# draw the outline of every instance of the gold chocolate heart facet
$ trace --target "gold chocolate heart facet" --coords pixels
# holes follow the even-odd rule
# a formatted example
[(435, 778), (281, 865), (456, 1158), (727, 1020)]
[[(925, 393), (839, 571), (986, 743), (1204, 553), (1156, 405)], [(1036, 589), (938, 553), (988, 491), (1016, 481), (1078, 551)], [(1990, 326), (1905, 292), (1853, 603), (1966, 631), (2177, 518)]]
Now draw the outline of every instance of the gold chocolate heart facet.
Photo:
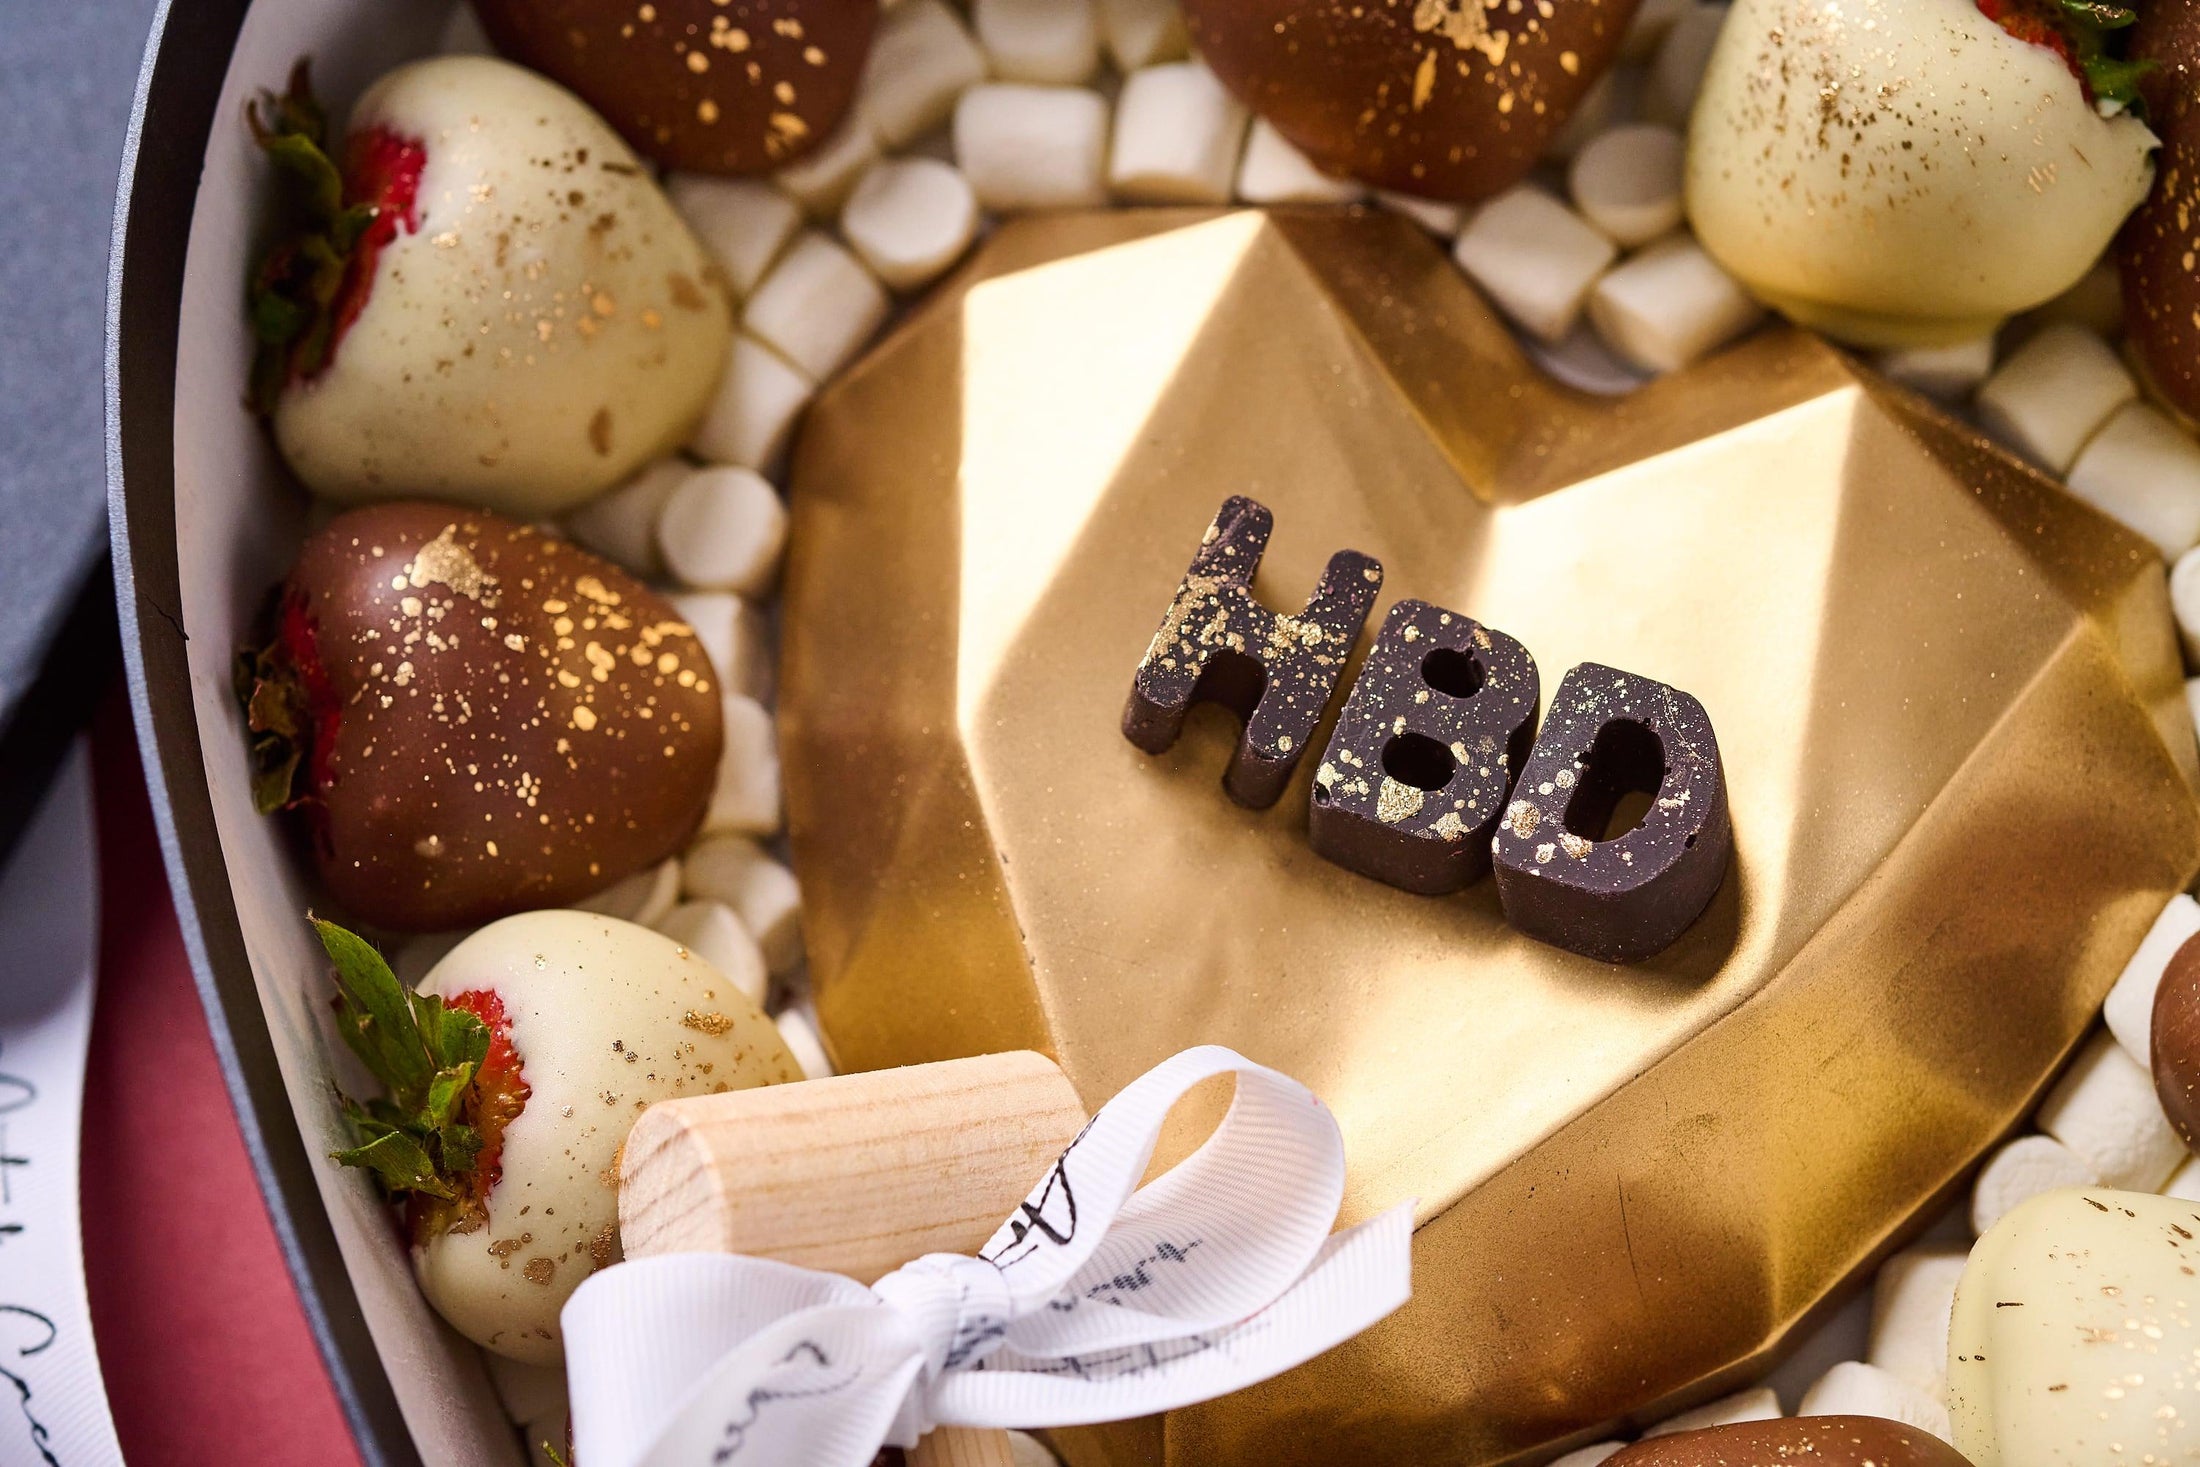
[[(1804, 334), (1778, 330), (1621, 399), (1583, 397), (1546, 380), (1435, 247), (1384, 215), (1081, 214), (1022, 220), (814, 406), (796, 466), (782, 703), (791, 821), (823, 1028), (842, 1066), (868, 1068), (1027, 1046), (1055, 1054), (1089, 1105), (1187, 1044), (1221, 1042), (1306, 1081), (1334, 1107), (1352, 1158), (1346, 1221), (1418, 1197), (1414, 1301), (1372, 1332), (1266, 1386), (1159, 1420), (1062, 1436), (1084, 1464), (1499, 1463), (1732, 1386), (1895, 1240), (2032, 1101), (2161, 906), (2200, 866), (2194, 741), (2155, 552), (2013, 459)], [(1241, 492), (1276, 511), (1260, 595), (1294, 607), (1341, 546), (1381, 558), (1387, 595), (1448, 605), (1526, 643), (1551, 689), (1572, 664), (1594, 659), (1687, 689), (1708, 708), (1727, 762), (1734, 868), (1703, 920), (1660, 957), (1623, 969), (1538, 944), (1505, 926), (1490, 882), (1448, 899), (1406, 895), (1321, 861), (1306, 838), (1308, 759), (1275, 809), (1248, 813), (1218, 787), (1235, 730), (1210, 710), (1167, 755), (1142, 755), (1118, 731), (1128, 680), (1217, 505)]]

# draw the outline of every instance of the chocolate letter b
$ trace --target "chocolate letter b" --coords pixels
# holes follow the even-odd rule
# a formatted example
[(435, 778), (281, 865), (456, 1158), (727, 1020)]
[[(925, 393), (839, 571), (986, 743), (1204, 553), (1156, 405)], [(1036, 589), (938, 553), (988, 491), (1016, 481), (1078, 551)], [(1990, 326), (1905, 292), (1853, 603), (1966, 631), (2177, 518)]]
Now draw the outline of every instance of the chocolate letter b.
[(1469, 618), (1416, 599), (1392, 607), (1351, 693), (1314, 777), (1309, 824), (1314, 851), (1341, 866), (1411, 892), (1433, 895), (1457, 891), (1489, 874), (1493, 833), (1534, 737), (1541, 693), (1535, 660), (1520, 643)]
[[(1695, 697), (1668, 685), (1599, 664), (1582, 663), (1563, 678), (1496, 836), (1494, 857), (1500, 897), (1507, 922), (1530, 937), (1607, 962), (1638, 962), (1668, 947), (1707, 907), (1723, 880), (1729, 860), (1731, 830), (1721, 757), (1708, 715)], [(1631, 796), (1642, 813), (1629, 829), (1621, 810)]]
[(1268, 508), (1237, 495), (1226, 501), (1205, 536), (1134, 678), (1123, 721), (1125, 738), (1150, 753), (1163, 753), (1175, 743), (1191, 704), (1209, 700), (1232, 710), (1243, 723), (1242, 736), (1224, 778), (1225, 789), (1236, 802), (1255, 809), (1273, 806), (1303, 754), (1382, 583), (1381, 563), (1351, 550), (1333, 554), (1313, 596), (1298, 616), (1275, 613), (1255, 600), (1250, 587), (1273, 527)]

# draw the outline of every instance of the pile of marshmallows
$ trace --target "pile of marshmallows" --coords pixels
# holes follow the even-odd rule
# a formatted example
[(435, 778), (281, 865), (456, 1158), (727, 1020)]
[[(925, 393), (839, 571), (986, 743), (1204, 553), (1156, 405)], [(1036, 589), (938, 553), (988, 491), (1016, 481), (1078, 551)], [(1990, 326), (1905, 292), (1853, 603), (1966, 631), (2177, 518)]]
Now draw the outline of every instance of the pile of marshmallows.
[[(1534, 179), (1470, 211), (1331, 179), (1230, 97), (1190, 52), (1175, 0), (971, 0), (967, 14), (939, 0), (889, 0), (853, 114), (824, 147), (764, 180), (675, 174), (666, 181), (673, 202), (722, 265), (743, 310), (717, 396), (683, 456), (664, 459), (566, 519), (567, 534), (671, 592), (728, 687), (725, 759), (701, 836), (683, 855), (619, 884), (586, 905), (671, 935), (769, 1007), (808, 1075), (831, 1074), (805, 990), (799, 888), (769, 847), (783, 827), (769, 608), (788, 529), (777, 476), (794, 424), (811, 398), (887, 321), (896, 297), (927, 287), (966, 254), (992, 214), (1110, 204), (1377, 204), (1452, 242), (1457, 264), (1568, 379), (1616, 391), (1696, 360), (1756, 325), (1762, 310), (1687, 233), (1682, 199), (1684, 128), (1726, 8), (1693, 0), (1643, 0), (1618, 67), (1593, 90)], [(2200, 445), (2147, 404), (2109, 343), (2121, 319), (2113, 272), (2102, 266), (2064, 298), (1993, 336), (1957, 347), (1884, 353), (1875, 364), (1891, 378), (1970, 412), (1987, 431), (2150, 540), (2175, 564), (2171, 594), (2189, 658), (2200, 657)], [(2153, 989), (2177, 944), (2200, 928), (2200, 906), (2182, 895), (2168, 907), (2108, 1002), (2107, 1025), (2039, 1111), (2040, 1133), (2008, 1144), (1980, 1174), (1970, 1213), (1975, 1232), (2040, 1190), (2093, 1182), (2200, 1199), (2200, 1162), (2188, 1157), (2156, 1103), (2146, 1050)], [(1875, 1283), (1866, 1358), (1837, 1362), (1801, 1395), (1800, 1414), (1871, 1414), (1948, 1436), (1943, 1377), (1950, 1306), (1968, 1244), (1924, 1245), (1888, 1260)], [(1762, 1386), (1668, 1420), (1649, 1434), (1779, 1416), (1776, 1391)], [(496, 1361), (499, 1391), (516, 1420), (539, 1420), (563, 1382)], [(399, 976), (414, 983), (463, 933), (416, 939), (398, 952)], [(445, 51), (488, 52), (468, 7), (458, 7)], [(1566, 1455), (1557, 1467), (1589, 1467), (1620, 1448), (1616, 1441)], [(1030, 1437), (1017, 1440), (1020, 1465), (1052, 1460)]]

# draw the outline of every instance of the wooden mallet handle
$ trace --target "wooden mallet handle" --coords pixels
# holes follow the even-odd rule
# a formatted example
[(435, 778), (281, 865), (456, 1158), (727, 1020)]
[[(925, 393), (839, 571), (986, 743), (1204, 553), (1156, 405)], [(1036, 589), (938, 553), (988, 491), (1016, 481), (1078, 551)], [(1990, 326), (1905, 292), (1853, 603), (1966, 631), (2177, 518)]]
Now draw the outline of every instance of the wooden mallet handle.
[[(623, 1250), (630, 1259), (668, 1252), (735, 1252), (842, 1274), (867, 1283), (929, 1252), (976, 1253), (1081, 1130), (1087, 1117), (1072, 1087), (1053, 1061), (1033, 1052), (1008, 1053), (659, 1102), (640, 1116), (621, 1153), (619, 1213)], [(911, 1455), (911, 1467), (1012, 1467), (1012, 1448), (1004, 1432), (943, 1429), (925, 1438)]]

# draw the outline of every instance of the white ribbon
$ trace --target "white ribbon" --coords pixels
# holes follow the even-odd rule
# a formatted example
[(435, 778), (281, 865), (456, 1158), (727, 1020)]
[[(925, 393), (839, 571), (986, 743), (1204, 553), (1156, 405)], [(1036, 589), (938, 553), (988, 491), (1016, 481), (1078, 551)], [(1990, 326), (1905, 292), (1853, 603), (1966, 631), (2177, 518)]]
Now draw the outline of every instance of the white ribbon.
[[(561, 1312), (578, 1461), (590, 1467), (866, 1467), (882, 1443), (907, 1447), (935, 1426), (1046, 1428), (1131, 1418), (1212, 1398), (1279, 1374), (1359, 1332), (1404, 1304), (1410, 1293), (1411, 1202), (1332, 1237), (1344, 1184), (1344, 1145), (1334, 1117), (1305, 1086), (1222, 1047), (1186, 1050), (1141, 1077), (1103, 1107), (976, 1258), (931, 1254), (865, 1287), (841, 1276), (734, 1254), (675, 1254), (625, 1262), (584, 1281)], [(1139, 1188), (1168, 1109), (1202, 1079), (1234, 1072), (1237, 1093), (1221, 1125), (1191, 1157)]]

